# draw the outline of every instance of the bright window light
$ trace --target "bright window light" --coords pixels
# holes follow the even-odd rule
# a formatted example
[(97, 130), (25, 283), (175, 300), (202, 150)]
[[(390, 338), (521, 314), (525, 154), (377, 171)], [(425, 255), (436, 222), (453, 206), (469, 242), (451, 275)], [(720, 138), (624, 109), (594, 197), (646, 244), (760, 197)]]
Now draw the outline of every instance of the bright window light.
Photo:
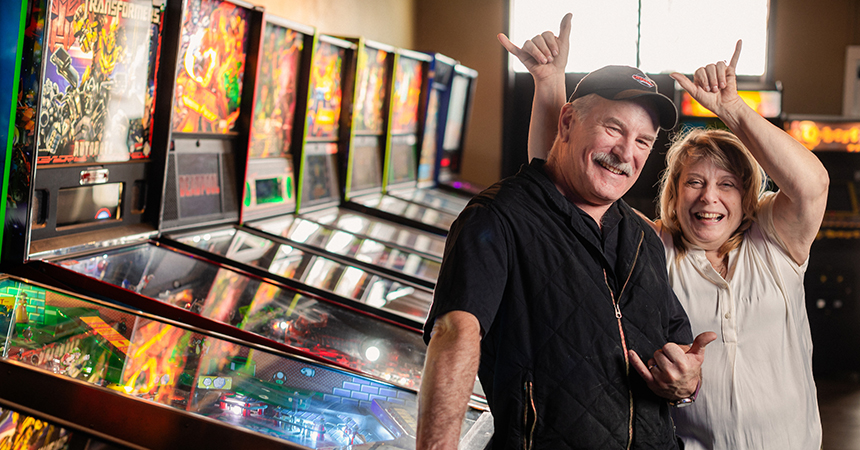
[(762, 76), (766, 68), (768, 0), (722, 0), (718, 9), (712, 1), (698, 0), (642, 0), (642, 31), (640, 51), (641, 69), (648, 73), (666, 73), (675, 71), (689, 74), (706, 64), (722, 60), (730, 60), (738, 39), (743, 39), (743, 47), (738, 66), (738, 75)]
[[(648, 73), (665, 73), (676, 71), (689, 74), (699, 67), (712, 62), (730, 59), (736, 41), (741, 38), (744, 42), (738, 69), (739, 75), (762, 76), (766, 68), (767, 46), (768, 0), (723, 0), (716, 9), (713, 2), (701, 0), (606, 0), (599, 2), (591, 0), (511, 0), (511, 40), (518, 46), (547, 29), (558, 34), (561, 17), (568, 12), (572, 12), (571, 48), (567, 68), (568, 72), (588, 72), (609, 64), (636, 65), (638, 39), (639, 67)], [(525, 72), (525, 67), (514, 57), (508, 58), (514, 71)], [(641, 27), (637, 27), (641, 4)]]
[[(569, 12), (573, 13), (570, 38), (571, 46), (566, 72), (589, 72), (600, 67), (611, 64), (636, 65), (636, 53), (638, 0), (604, 0), (597, 2), (592, 0), (511, 0), (511, 42), (521, 47), (526, 41), (548, 29), (557, 35), (562, 17)], [(516, 57), (509, 58), (515, 71), (526, 72), (525, 68)]]

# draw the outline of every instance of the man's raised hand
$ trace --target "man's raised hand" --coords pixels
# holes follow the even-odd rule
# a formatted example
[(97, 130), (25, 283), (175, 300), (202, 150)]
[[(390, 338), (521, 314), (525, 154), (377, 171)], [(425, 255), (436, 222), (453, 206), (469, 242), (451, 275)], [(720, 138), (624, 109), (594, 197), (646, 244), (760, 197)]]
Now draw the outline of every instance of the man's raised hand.
[(500, 42), (507, 51), (519, 59), (536, 79), (547, 78), (564, 72), (568, 59), (572, 13), (567, 13), (562, 19), (558, 37), (550, 31), (546, 31), (525, 42), (521, 48), (512, 43), (504, 33), (499, 33), (497, 36)]

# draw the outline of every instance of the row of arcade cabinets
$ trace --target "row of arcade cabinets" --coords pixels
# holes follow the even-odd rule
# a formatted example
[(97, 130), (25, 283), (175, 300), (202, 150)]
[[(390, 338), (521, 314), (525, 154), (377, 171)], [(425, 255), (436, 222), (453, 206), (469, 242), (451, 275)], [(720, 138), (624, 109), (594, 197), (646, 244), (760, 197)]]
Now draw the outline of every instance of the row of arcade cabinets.
[[(806, 305), (814, 346), (813, 363), (816, 376), (855, 374), (860, 371), (860, 334), (856, 332), (860, 318), (860, 229), (860, 203), (858, 199), (858, 188), (860, 181), (860, 123), (855, 119), (839, 117), (786, 115), (782, 113), (781, 88), (777, 85), (764, 89), (740, 90), (741, 97), (757, 111), (773, 123), (782, 128), (816, 155), (828, 171), (830, 182), (826, 212), (819, 232), (811, 248), (805, 279)], [(725, 127), (712, 114), (703, 108), (685, 92), (681, 91), (677, 103), (680, 107), (682, 126)], [(779, 187), (769, 183), (768, 189), (775, 190)]]
[[(8, 275), (0, 278), (0, 330), (3, 337), (3, 369), (32, 382), (48, 395), (20, 395), (11, 382), (0, 385), (0, 405), (120, 445), (174, 448), (190, 436), (208, 436), (216, 446), (283, 445), (299, 448), (364, 448), (381, 443), (392, 448), (412, 448), (424, 353), (421, 326), (429, 307), (448, 227), (473, 192), (455, 187), (477, 73), (442, 55), (419, 53), (357, 38), (331, 37), (239, 1), (212, 0), (91, 2), (30, 2), (22, 12), (16, 72), (19, 83), (14, 143), (6, 153), (6, 197), (1, 260)], [(488, 414), (478, 384), (463, 429), (464, 442), (485, 442)], [(152, 427), (129, 428), (128, 416), (145, 414)]]

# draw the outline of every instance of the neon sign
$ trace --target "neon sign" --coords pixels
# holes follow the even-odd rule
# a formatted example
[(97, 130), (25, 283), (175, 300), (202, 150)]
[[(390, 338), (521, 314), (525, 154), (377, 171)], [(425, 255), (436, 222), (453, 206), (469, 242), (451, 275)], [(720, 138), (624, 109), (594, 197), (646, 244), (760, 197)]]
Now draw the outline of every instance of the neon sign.
[(792, 120), (785, 123), (785, 130), (808, 149), (815, 151), (827, 151), (860, 152), (860, 122), (823, 122), (808, 120)]

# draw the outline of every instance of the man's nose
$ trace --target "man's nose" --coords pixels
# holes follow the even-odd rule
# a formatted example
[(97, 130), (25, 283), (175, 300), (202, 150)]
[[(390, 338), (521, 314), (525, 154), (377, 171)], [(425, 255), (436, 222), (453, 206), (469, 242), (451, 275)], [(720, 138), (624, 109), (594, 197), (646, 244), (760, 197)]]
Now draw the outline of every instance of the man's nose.
[(636, 143), (634, 139), (620, 138), (616, 143), (613, 151), (621, 162), (628, 163), (632, 161), (634, 156), (634, 153), (636, 149)]

